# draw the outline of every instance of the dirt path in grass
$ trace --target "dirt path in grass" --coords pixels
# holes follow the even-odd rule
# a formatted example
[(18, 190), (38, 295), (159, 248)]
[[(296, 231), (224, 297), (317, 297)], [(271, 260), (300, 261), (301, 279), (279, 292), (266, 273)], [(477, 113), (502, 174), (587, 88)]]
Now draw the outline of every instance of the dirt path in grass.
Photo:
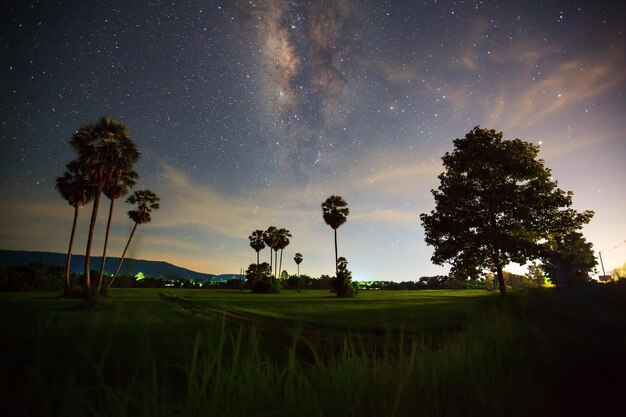
[(274, 334), (292, 334), (296, 332), (303, 336), (315, 338), (331, 338), (335, 339), (350, 334), (357, 335), (362, 338), (378, 340), (391, 334), (395, 334), (400, 332), (390, 332), (389, 330), (373, 328), (362, 328), (356, 329), (339, 326), (319, 325), (292, 320), (266, 316), (247, 312), (228, 310), (219, 308), (209, 307), (205, 305), (201, 306), (189, 300), (175, 296), (166, 295), (161, 293), (159, 296), (162, 300), (176, 304), (190, 312), (213, 319), (223, 319), (230, 323), (250, 325), (250, 326), (264, 330)]

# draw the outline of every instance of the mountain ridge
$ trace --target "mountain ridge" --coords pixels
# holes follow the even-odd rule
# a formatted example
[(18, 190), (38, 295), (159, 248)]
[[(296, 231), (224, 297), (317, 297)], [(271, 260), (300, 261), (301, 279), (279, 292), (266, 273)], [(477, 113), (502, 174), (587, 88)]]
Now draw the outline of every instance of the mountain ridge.
[[(156, 278), (162, 277), (171, 279), (182, 278), (202, 280), (221, 281), (241, 277), (239, 274), (208, 274), (191, 270), (163, 261), (155, 261), (130, 258), (125, 258), (120, 269), (120, 274), (135, 274), (142, 272), (145, 276)], [(65, 267), (67, 254), (65, 253), (38, 251), (12, 250), (0, 249), (0, 266), (23, 266), (33, 262), (40, 262), (51, 265)], [(72, 254), (70, 271), (76, 273), (83, 273), (85, 255)], [(105, 265), (105, 273), (113, 274), (120, 258), (116, 257), (107, 257)], [(92, 270), (99, 270), (101, 265), (101, 257), (92, 255), (90, 266)]]

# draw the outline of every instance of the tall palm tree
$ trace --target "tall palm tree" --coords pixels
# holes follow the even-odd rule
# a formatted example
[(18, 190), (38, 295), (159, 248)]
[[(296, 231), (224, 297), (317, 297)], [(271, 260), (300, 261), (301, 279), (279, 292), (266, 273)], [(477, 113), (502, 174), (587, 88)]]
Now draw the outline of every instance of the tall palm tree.
[(280, 228), (277, 233), (277, 250), (280, 249), (280, 257), (279, 266), (278, 270), (280, 275), (282, 269), (282, 260), (283, 250), (288, 246), (290, 242), (291, 234), (288, 230), (284, 228)]
[(274, 267), (275, 263), (273, 261), (274, 254), (273, 250), (275, 249), (277, 236), (276, 233), (278, 229), (274, 226), (270, 226), (263, 234), (263, 240), (266, 245), (270, 248), (270, 271), (274, 271)]
[(57, 177), (55, 186), (57, 190), (61, 195), (74, 209), (74, 217), (67, 256), (64, 294), (68, 296), (70, 288), (70, 277), (71, 257), (77, 222), (80, 207), (89, 203), (94, 197), (94, 190), (87, 176), (77, 161), (72, 161), (66, 165), (66, 170), (62, 176)]
[(297, 286), (297, 290), (299, 293), (300, 289), (300, 277), (299, 266), (302, 261), (303, 261), (303, 257), (301, 253), (296, 253), (294, 257), (294, 260), (297, 265), (297, 273), (298, 277)]
[(93, 206), (85, 255), (84, 277), (87, 292), (91, 295), (90, 263), (91, 249), (100, 198), (102, 193), (107, 186), (114, 182), (118, 172), (130, 171), (140, 155), (131, 139), (126, 125), (118, 122), (111, 118), (103, 117), (95, 124), (88, 124), (80, 127), (70, 140), (70, 145), (78, 152), (78, 161), (88, 177), (95, 190)]
[(103, 252), (97, 287), (96, 294), (100, 294), (104, 274), (108, 241), (111, 221), (114, 207), (114, 201), (128, 194), (129, 189), (135, 186), (138, 175), (134, 170), (124, 171), (125, 172), (120, 171), (110, 184), (108, 184), (103, 191), (106, 196), (110, 199), (110, 203), (104, 242)]
[(259, 263), (259, 252), (266, 247), (264, 240), (264, 231), (259, 229), (253, 231), (249, 238), (250, 242), (250, 246), (256, 251), (257, 257), (257, 266)]
[(325, 223), (331, 227), (334, 231), (335, 255), (335, 259), (336, 277), (338, 277), (338, 271), (337, 262), (338, 258), (337, 243), (337, 229), (347, 221), (347, 217), (349, 214), (349, 209), (346, 202), (342, 196), (332, 195), (324, 201), (321, 206)]
[(112, 284), (120, 269), (126, 253), (133, 236), (138, 225), (147, 223), (151, 221), (151, 212), (160, 208), (159, 204), (160, 198), (150, 190), (146, 189), (147, 190), (137, 190), (130, 196), (126, 200), (127, 203), (136, 205), (136, 209), (128, 211), (129, 218), (134, 221), (134, 225), (124, 250), (112, 279), (108, 284), (107, 289)]

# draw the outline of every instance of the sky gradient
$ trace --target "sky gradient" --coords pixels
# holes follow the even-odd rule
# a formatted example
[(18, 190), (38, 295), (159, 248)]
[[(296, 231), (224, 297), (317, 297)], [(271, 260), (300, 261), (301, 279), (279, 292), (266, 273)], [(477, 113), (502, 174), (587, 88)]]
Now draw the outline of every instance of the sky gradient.
[[(284, 253), (283, 268), (295, 274), (294, 253), (303, 253), (301, 272), (314, 276), (334, 273), (333, 231), (322, 220), (320, 203), (334, 193), (345, 197), (352, 213), (338, 232), (339, 248), (356, 280), (416, 280), (421, 276), (447, 273), (448, 268), (430, 264), (431, 248), (426, 246), (418, 215), (435, 207), (430, 190), (437, 187), (442, 155), (476, 125), (504, 132), (505, 139), (518, 138), (541, 145), (541, 155), (562, 189), (574, 191), (574, 208), (597, 213), (582, 232), (602, 255), (606, 271), (626, 263), (626, 65), (625, 6), (613, 1), (549, 1), (539, 2), (289, 1), (207, 2), (201, 6), (182, 2), (109, 2), (49, 1), (4, 2), (0, 28), (0, 143), (1, 155), (0, 248), (66, 252), (74, 210), (54, 190), (54, 180), (74, 156), (68, 142), (75, 129), (107, 115), (126, 124), (142, 156), (135, 169), (141, 175), (137, 188), (149, 188), (161, 196), (161, 208), (150, 223), (139, 227), (127, 257), (165, 261), (206, 273), (236, 273), (257, 259), (246, 238), (255, 229), (272, 225), (289, 229), (294, 237)], [(121, 200), (115, 212), (108, 255), (119, 257), (132, 226)], [(82, 209), (74, 253), (84, 253), (90, 205)], [(100, 255), (108, 204), (102, 201), (93, 254)], [(260, 256), (269, 260), (267, 248)]]

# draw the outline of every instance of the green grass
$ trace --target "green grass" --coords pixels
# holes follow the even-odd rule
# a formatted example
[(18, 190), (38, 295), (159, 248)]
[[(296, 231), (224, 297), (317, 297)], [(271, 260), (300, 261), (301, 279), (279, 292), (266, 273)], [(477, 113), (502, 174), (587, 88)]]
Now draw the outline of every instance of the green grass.
[[(135, 416), (251, 416), (274, 415), (297, 416), (355, 416), (580, 415), (621, 415), (622, 408), (616, 398), (624, 390), (623, 373), (626, 369), (626, 288), (617, 287), (571, 293), (552, 291), (513, 295), (505, 302), (477, 291), (362, 292), (354, 300), (338, 300), (323, 292), (284, 292), (278, 295), (256, 295), (234, 291), (114, 290), (105, 301), (88, 310), (82, 300), (55, 299), (56, 294), (0, 294), (0, 415)], [(329, 337), (324, 343), (304, 330), (313, 328)], [(159, 296), (160, 291), (183, 300), (183, 304)]]
[(288, 320), (300, 323), (325, 327), (333, 327), (364, 330), (371, 329), (399, 329), (419, 331), (452, 328), (457, 328), (485, 299), (492, 298), (492, 294), (482, 290), (370, 291), (361, 291), (356, 298), (338, 298), (326, 290), (286, 291), (274, 295), (270, 294), (262, 295), (236, 291), (170, 290), (163, 293), (172, 296), (176, 296), (190, 301), (199, 306), (211, 309), (245, 313), (270, 318)]

